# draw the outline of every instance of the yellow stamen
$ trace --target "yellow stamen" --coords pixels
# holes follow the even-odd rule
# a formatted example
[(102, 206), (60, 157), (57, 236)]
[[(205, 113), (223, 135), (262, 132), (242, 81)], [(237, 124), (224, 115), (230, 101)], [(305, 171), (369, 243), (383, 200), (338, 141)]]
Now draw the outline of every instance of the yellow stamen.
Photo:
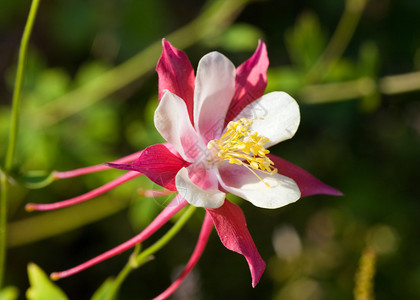
[(264, 146), (269, 140), (268, 138), (262, 136), (258, 136), (258, 132), (250, 133), (249, 128), (252, 125), (253, 121), (249, 119), (243, 118), (237, 121), (232, 121), (228, 123), (226, 132), (222, 136), (220, 139), (211, 140), (207, 145), (208, 149), (213, 149), (213, 159), (215, 158), (220, 161), (226, 160), (232, 164), (243, 165), (249, 170), (260, 180), (267, 186), (270, 187), (267, 183), (262, 180), (253, 169), (258, 170), (266, 174), (272, 175), (278, 172), (273, 163), (266, 155), (270, 151), (264, 148)]

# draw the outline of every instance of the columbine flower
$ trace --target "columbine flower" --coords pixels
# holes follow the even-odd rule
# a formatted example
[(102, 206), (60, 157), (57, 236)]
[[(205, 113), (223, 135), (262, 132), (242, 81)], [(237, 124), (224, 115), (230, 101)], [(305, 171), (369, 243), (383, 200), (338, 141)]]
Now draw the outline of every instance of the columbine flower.
[[(261, 41), (252, 57), (237, 68), (224, 56), (217, 52), (209, 53), (200, 60), (196, 76), (186, 55), (163, 39), (163, 52), (157, 66), (159, 78), (159, 105), (155, 113), (155, 126), (167, 143), (150, 146), (141, 152), (135, 161), (132, 155), (109, 164), (110, 167), (129, 170), (126, 174), (112, 182), (87, 194), (56, 204), (29, 204), (28, 209), (46, 210), (65, 206), (89, 199), (141, 174), (170, 191), (178, 192), (177, 196), (145, 230), (135, 237), (119, 246), (87, 262), (69, 270), (52, 274), (53, 279), (71, 275), (130, 248), (149, 237), (183, 207), (188, 204), (206, 208), (206, 215), (197, 245), (183, 273), (160, 297), (165, 298), (176, 289), (198, 260), (204, 248), (211, 230), (214, 225), (223, 244), (229, 249), (243, 255), (249, 264), (253, 287), (257, 284), (266, 266), (260, 256), (248, 231), (243, 213), (239, 207), (226, 199), (226, 193), (232, 193), (259, 207), (272, 209), (281, 207), (297, 200), (302, 196), (317, 194), (341, 195), (339, 191), (324, 184), (305, 171), (282, 159), (269, 153), (267, 148), (292, 137), (298, 128), (300, 117), (298, 103), (285, 92), (274, 92), (264, 95), (268, 62), (265, 44)], [(93, 169), (72, 171), (68, 176), (101, 170), (107, 167), (93, 167)], [(65, 177), (65, 173), (57, 173), (57, 177)]]

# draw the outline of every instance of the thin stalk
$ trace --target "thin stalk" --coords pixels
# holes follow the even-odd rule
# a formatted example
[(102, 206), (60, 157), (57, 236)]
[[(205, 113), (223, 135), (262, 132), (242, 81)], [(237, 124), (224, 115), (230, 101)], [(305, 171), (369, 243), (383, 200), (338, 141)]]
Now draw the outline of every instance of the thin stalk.
[(378, 80), (368, 77), (364, 77), (354, 80), (320, 84), (307, 85), (300, 90), (299, 93), (300, 99), (307, 104), (317, 104), (331, 102), (336, 102), (351, 99), (361, 98), (376, 93), (380, 93), (386, 95), (391, 95), (411, 92), (420, 90), (420, 72), (413, 72), (404, 74), (385, 76)]
[(120, 272), (115, 279), (113, 283), (111, 291), (109, 293), (105, 299), (105, 300), (110, 299), (114, 299), (120, 287), (131, 271), (133, 267), (133, 261), (140, 251), (141, 245), (137, 244), (134, 251), (130, 256), (129, 260), (125, 266)]
[(355, 285), (353, 293), (355, 300), (374, 300), (374, 280), (376, 269), (377, 254), (375, 250), (371, 247), (367, 246), (364, 250), (361, 257), (359, 261), (359, 266), (357, 272), (355, 276)]
[(0, 291), (4, 283), (3, 282), (5, 265), (6, 255), (6, 242), (7, 234), (6, 236), (7, 224), (7, 203), (8, 187), (6, 174), (0, 170), (1, 189), (0, 210)]
[(6, 173), (11, 170), (16, 147), (19, 121), (20, 106), (21, 98), (21, 92), (23, 80), (26, 61), (27, 51), (28, 45), (39, 4), (40, 0), (33, 0), (30, 9), (26, 25), (25, 26), (20, 46), (17, 70), (15, 79), (15, 83), (13, 95), (12, 106), (12, 112), (10, 128), (9, 133), (9, 141), (7, 151), (6, 153), (5, 168)]
[(327, 46), (322, 54), (312, 68), (308, 72), (305, 77), (305, 81), (309, 83), (317, 82), (322, 80), (331, 68), (343, 54), (353, 36), (365, 7), (368, 0), (347, 0), (344, 12)]
[(130, 257), (130, 260), (128, 262), (118, 275), (115, 280), (111, 291), (104, 300), (110, 300), (114, 299), (121, 285), (126, 278), (132, 270), (139, 267), (147, 262), (151, 260), (152, 255), (159, 250), (169, 242), (176, 235), (189, 219), (195, 211), (197, 207), (191, 206), (190, 205), (186, 211), (183, 214), (177, 221), (170, 230), (151, 246), (143, 251), (135, 257)]
[(5, 268), (6, 252), (7, 211), (8, 185), (7, 175), (11, 170), (13, 166), (15, 152), (17, 142), (20, 108), (21, 97), (21, 92), (24, 74), (28, 45), (40, 0), (33, 0), (31, 5), (21, 41), (16, 75), (12, 103), (12, 112), (10, 124), (9, 137), (5, 160), (4, 171), (1, 175), (1, 189), (0, 210), (1, 208), (0, 217), (0, 288), (2, 288)]

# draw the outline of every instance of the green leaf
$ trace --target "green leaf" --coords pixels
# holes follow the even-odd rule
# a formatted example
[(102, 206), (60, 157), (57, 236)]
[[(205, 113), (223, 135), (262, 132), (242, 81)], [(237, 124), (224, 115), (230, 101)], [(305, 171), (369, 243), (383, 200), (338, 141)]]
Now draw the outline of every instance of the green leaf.
[(43, 300), (47, 299), (62, 300), (68, 299), (64, 292), (50, 280), (43, 270), (33, 263), (29, 263), (28, 266), (28, 274), (30, 286), (26, 292), (26, 296), (28, 300)]
[(18, 299), (19, 291), (16, 287), (10, 286), (8, 287), (3, 288), (5, 289), (0, 290), (0, 300), (13, 300)]
[(51, 184), (54, 180), (53, 172), (49, 172), (38, 170), (39, 171), (33, 170), (35, 171), (30, 171), (23, 174), (20, 174), (16, 177), (15, 178), (17, 182), (23, 186), (28, 188), (31, 189), (37, 189), (42, 188)]
[(326, 39), (325, 34), (322, 29), (317, 16), (314, 14), (309, 12), (305, 12), (298, 19), (295, 26), (287, 31), (285, 38), (287, 49), (292, 60), (297, 65), (305, 70), (310, 69), (318, 59), (323, 51), (326, 44)]
[(114, 279), (112, 278), (107, 278), (102, 284), (95, 292), (92, 297), (91, 300), (103, 300), (107, 299), (109, 294), (111, 291), (114, 284)]

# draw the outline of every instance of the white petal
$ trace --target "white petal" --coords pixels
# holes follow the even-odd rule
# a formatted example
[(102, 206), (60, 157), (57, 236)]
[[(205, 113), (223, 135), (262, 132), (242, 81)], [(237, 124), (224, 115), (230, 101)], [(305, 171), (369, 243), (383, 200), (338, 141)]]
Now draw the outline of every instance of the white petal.
[[(175, 181), (177, 189), (180, 195), (184, 198), (192, 205), (198, 207), (217, 208), (223, 205), (226, 195), (222, 192), (217, 189), (217, 179), (213, 173), (209, 171), (204, 174), (207, 178), (197, 178), (196, 173), (195, 175), (191, 169), (192, 165), (187, 168), (182, 168), (175, 177)], [(203, 189), (195, 184), (190, 178), (189, 173), (192, 173), (193, 180), (201, 180), (206, 182), (207, 188)]]
[(174, 147), (185, 160), (192, 162), (204, 154), (206, 150), (206, 146), (201, 140), (191, 124), (185, 102), (178, 96), (168, 91), (166, 91), (159, 104), (155, 112), (154, 119), (155, 126), (163, 138), (168, 142), (174, 146)]
[(217, 52), (213, 52), (204, 56), (200, 61), (197, 69), (197, 73), (195, 82), (194, 101), (194, 121), (195, 127), (203, 139), (205, 143), (215, 138), (220, 137), (223, 128), (225, 117), (234, 93), (235, 87), (235, 77), (236, 69), (232, 62), (223, 55)]
[[(256, 170), (254, 170), (264, 182), (259, 179), (249, 170), (243, 166), (225, 163), (219, 166), (219, 172), (218, 177), (220, 183), (225, 190), (231, 193), (241, 197), (258, 207), (272, 209), (281, 207), (296, 201), (300, 198), (300, 191), (295, 181), (279, 174), (269, 175)], [(269, 184), (270, 188), (266, 186), (265, 183)]]
[(258, 132), (259, 135), (267, 137), (270, 141), (264, 146), (267, 148), (280, 142), (291, 138), (296, 132), (300, 122), (300, 113), (298, 104), (291, 96), (284, 92), (273, 92), (263, 96), (247, 106), (243, 110), (236, 118), (236, 120), (242, 118), (253, 119), (253, 124), (250, 128), (251, 131)]

